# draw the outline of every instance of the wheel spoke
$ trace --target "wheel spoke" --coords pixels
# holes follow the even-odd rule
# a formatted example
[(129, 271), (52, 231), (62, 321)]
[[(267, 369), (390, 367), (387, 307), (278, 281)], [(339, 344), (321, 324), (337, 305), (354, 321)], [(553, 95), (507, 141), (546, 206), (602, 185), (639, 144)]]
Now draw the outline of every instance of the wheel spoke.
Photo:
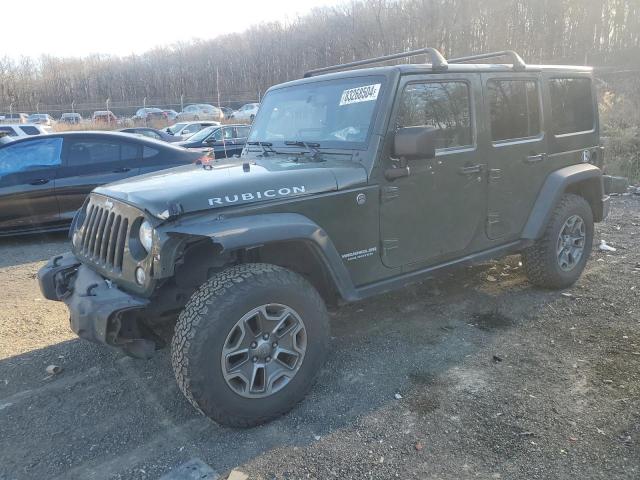
[(294, 369), (301, 354), (293, 350), (285, 348), (278, 348), (274, 358), (280, 364), (289, 369)]
[(264, 393), (266, 389), (266, 370), (264, 365), (260, 364), (253, 364), (253, 369), (251, 379), (249, 393)]

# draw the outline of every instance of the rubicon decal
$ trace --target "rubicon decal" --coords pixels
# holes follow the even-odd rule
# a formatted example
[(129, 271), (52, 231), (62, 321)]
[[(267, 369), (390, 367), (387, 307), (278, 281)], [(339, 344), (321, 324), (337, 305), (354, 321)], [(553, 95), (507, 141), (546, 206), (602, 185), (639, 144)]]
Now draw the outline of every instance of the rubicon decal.
[(304, 185), (300, 186), (284, 187), (269, 189), (263, 191), (239, 193), (226, 195), (222, 197), (217, 197), (209, 198), (208, 202), (210, 206), (223, 205), (227, 205), (237, 203), (241, 203), (255, 200), (270, 199), (285, 197), (293, 195), (305, 193), (306, 189)]

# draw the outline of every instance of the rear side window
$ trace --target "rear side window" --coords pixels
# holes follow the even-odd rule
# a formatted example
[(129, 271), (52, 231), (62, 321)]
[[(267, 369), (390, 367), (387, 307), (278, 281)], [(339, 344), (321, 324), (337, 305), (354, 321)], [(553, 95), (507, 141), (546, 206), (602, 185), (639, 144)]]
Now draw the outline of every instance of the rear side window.
[(51, 138), (45, 139), (32, 140), (8, 145), (0, 149), (0, 176), (11, 173), (45, 168), (58, 166), (61, 162), (60, 157), (62, 145), (62, 138)]
[(425, 126), (436, 128), (439, 132), (436, 141), (436, 149), (470, 146), (473, 142), (472, 137), (470, 98), (468, 86), (465, 82), (453, 82), (423, 83), (413, 83), (406, 86), (402, 95), (397, 121), (397, 127)]
[(589, 131), (593, 130), (595, 125), (595, 112), (590, 78), (556, 78), (549, 81), (552, 116), (553, 132), (556, 135)]
[(540, 107), (538, 84), (535, 80), (488, 80), (487, 85), (490, 109), (492, 141), (498, 141), (520, 139), (538, 136), (541, 132)]
[(30, 135), (38, 135), (41, 133), (40, 132), (36, 127), (32, 126), (22, 126), (20, 127), (19, 127), (25, 134)]
[(67, 165), (72, 166), (87, 165), (132, 160), (138, 157), (138, 149), (135, 145), (105, 140), (88, 140), (84, 141), (73, 141), (70, 146), (67, 156)]

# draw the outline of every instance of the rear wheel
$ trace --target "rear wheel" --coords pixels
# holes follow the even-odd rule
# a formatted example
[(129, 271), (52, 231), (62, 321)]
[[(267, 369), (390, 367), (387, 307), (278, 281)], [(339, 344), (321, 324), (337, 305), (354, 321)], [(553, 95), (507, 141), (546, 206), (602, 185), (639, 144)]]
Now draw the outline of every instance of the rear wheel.
[(536, 285), (545, 288), (558, 289), (565, 288), (575, 283), (584, 269), (592, 248), (594, 227), (592, 211), (588, 203), (583, 197), (573, 194), (565, 194), (561, 198), (554, 210), (542, 237), (522, 253), (523, 265), (529, 280)]
[(266, 422), (288, 411), (303, 398), (312, 385), (325, 360), (329, 333), (328, 317), (324, 303), (317, 292), (306, 280), (295, 273), (277, 266), (264, 264), (246, 264), (232, 267), (218, 274), (205, 283), (192, 297), (179, 317), (172, 342), (172, 363), (178, 384), (184, 394), (196, 408), (219, 423), (231, 426), (248, 427)]

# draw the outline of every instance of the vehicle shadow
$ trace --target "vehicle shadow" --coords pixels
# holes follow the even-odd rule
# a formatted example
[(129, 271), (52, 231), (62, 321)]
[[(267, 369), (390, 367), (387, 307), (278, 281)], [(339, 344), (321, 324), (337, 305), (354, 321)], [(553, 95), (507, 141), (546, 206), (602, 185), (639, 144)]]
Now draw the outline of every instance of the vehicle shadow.
[[(192, 457), (200, 457), (220, 473), (272, 449), (305, 444), (314, 441), (314, 437), (330, 434), (398, 401), (394, 395), (401, 391), (405, 396), (415, 382), (446, 376), (450, 370), (463, 364), (466, 357), (494, 342), (502, 331), (527, 320), (533, 302), (543, 301), (544, 293), (531, 290), (526, 283), (516, 281), (507, 291), (486, 291), (476, 288), (490, 266), (486, 265), (459, 271), (437, 281), (431, 281), (341, 308), (332, 314), (332, 344), (328, 361), (310, 395), (290, 413), (264, 426), (246, 430), (221, 427), (197, 413), (180, 393), (173, 378), (168, 351), (163, 351), (150, 361), (134, 360), (108, 348), (78, 340), (67, 341), (0, 361), (0, 447), (3, 452), (0, 478), (113, 478), (132, 478), (140, 467), (153, 479)], [(45, 374), (47, 364), (58, 364), (65, 369), (53, 378)]]
[(0, 237), (0, 268), (18, 265), (28, 263), (47, 260), (51, 257), (69, 249), (67, 232), (54, 232), (56, 233), (38, 234), (33, 234), (10, 237)]

